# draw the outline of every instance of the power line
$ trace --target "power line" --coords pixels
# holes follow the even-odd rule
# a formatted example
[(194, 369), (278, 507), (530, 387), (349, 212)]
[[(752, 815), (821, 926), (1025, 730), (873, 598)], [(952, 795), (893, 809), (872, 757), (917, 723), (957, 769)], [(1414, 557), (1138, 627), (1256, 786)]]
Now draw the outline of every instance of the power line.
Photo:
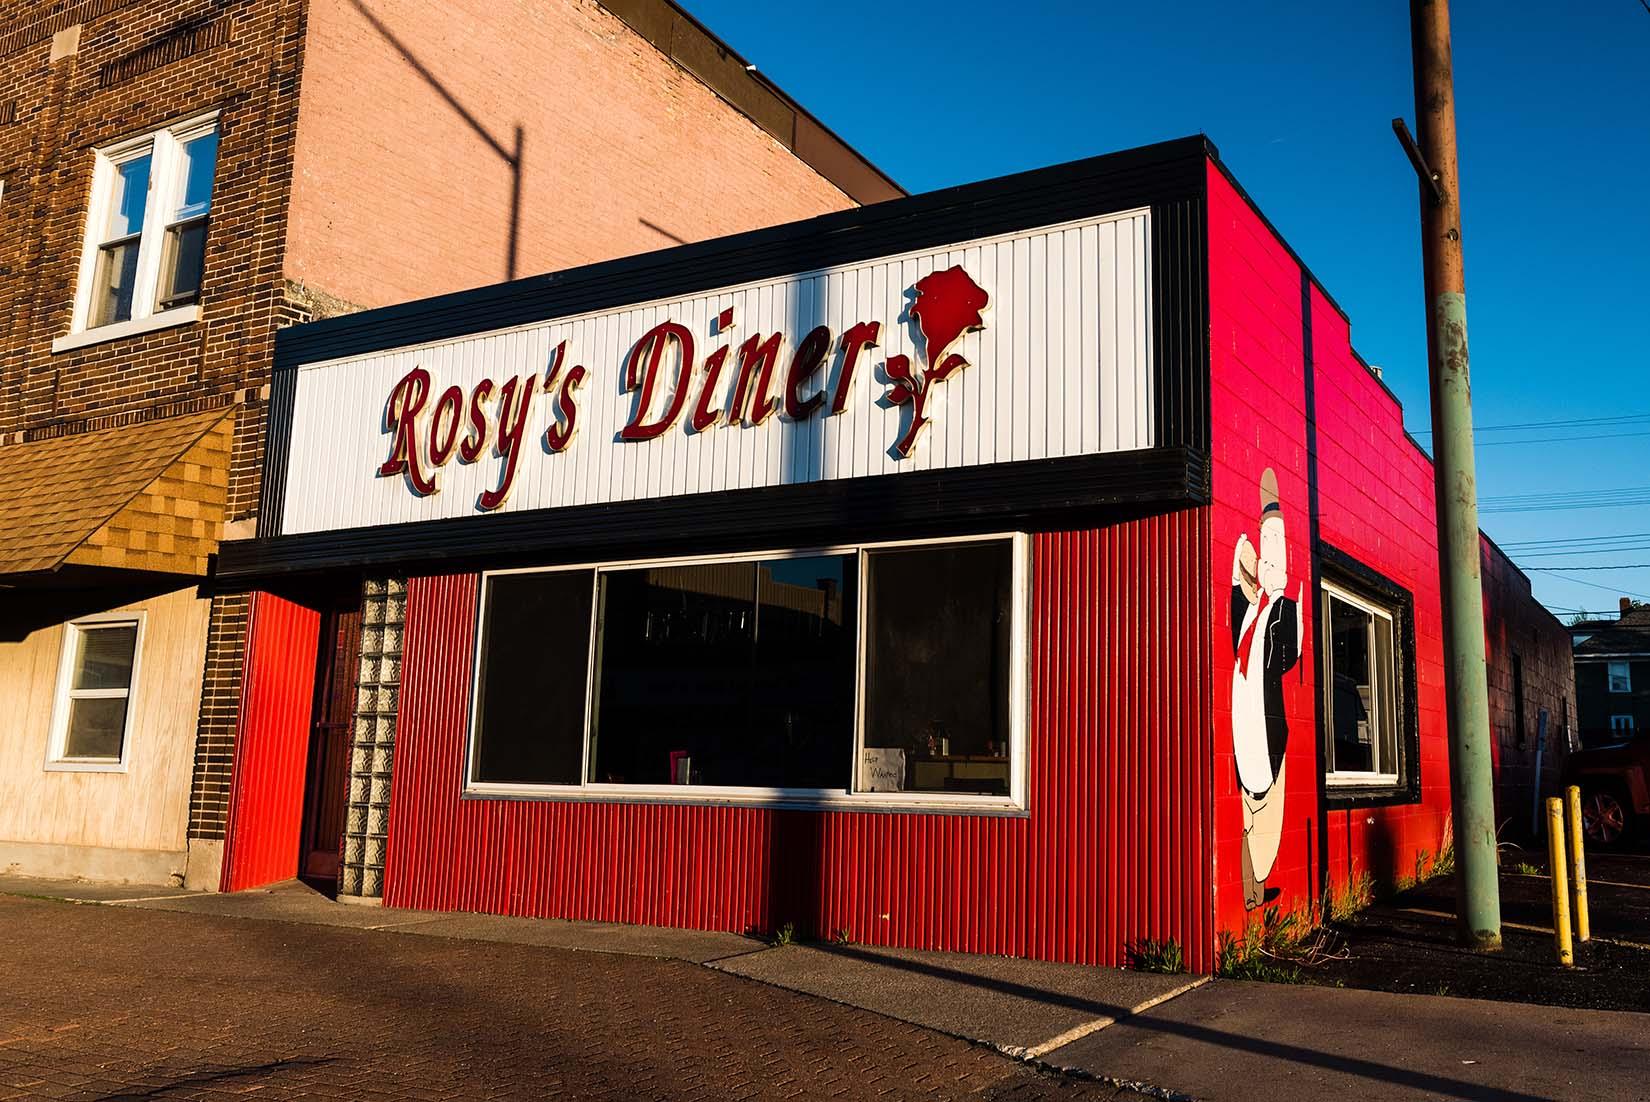
[(1645, 505), (1650, 505), (1650, 495), (1643, 498), (1604, 502), (1589, 502), (1503, 506), (1480, 506), (1480, 513), (1506, 513), (1546, 511), (1544, 512), (1595, 509), (1606, 509)]
[(1580, 584), (1615, 594), (1637, 597), (1650, 600), (1650, 594), (1640, 593), (1611, 586), (1600, 584), (1558, 573), (1555, 568), (1546, 568), (1555, 577), (1562, 578), (1576, 584)]
[[(1650, 413), (1641, 413), (1590, 418), (1566, 419), (1517, 423), (1474, 427), (1474, 432), (1500, 431), (1584, 425), (1601, 425), (1650, 421)], [(1426, 429), (1407, 430), (1413, 435), (1432, 435), (1434, 430)]]
[(1650, 485), (1622, 487), (1589, 489), (1568, 491), (1544, 491), (1515, 494), (1493, 495), (1485, 500), (1508, 501), (1534, 499), (1588, 497), (1602, 495), (1636, 494), (1650, 492)]
[(1559, 566), (1525, 565), (1520, 563), (1520, 568), (1527, 571), (1539, 571), (1554, 572), (1562, 570), (1574, 570), (1597, 571), (1624, 569), (1650, 569), (1650, 563), (1629, 563), (1606, 565), (1577, 565), (1567, 564)]
[(1475, 447), (1540, 444), (1547, 443), (1565, 443), (1582, 441), (1650, 436), (1650, 431), (1644, 432), (1616, 433), (1550, 437), (1516, 440), (1484, 441), (1475, 443)]
[(1521, 557), (1570, 557), (1582, 555), (1595, 555), (1621, 553), (1646, 550), (1650, 550), (1650, 543), (1641, 543), (1619, 546), (1606, 546), (1558, 551), (1546, 551), (1534, 550), (1520, 553)]
[(1569, 537), (1541, 540), (1510, 541), (1499, 545), (1504, 550), (1519, 548), (1542, 546), (1590, 544), (1619, 540), (1650, 539), (1650, 532), (1637, 532), (1585, 537)]

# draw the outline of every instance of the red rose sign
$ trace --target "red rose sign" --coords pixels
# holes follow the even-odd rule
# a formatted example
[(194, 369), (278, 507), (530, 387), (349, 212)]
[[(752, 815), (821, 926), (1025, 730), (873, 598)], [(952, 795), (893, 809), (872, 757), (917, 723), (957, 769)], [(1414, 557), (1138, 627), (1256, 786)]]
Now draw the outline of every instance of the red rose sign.
[(909, 311), (922, 333), (928, 366), (924, 372), (912, 373), (908, 357), (901, 355), (889, 356), (886, 371), (895, 384), (888, 397), (896, 404), (912, 403), (912, 418), (894, 449), (903, 457), (910, 454), (928, 422), (927, 405), (932, 387), (968, 363), (961, 354), (949, 351), (964, 333), (985, 328), (982, 313), (989, 304), (989, 296), (958, 266), (934, 272), (915, 283), (916, 299)]

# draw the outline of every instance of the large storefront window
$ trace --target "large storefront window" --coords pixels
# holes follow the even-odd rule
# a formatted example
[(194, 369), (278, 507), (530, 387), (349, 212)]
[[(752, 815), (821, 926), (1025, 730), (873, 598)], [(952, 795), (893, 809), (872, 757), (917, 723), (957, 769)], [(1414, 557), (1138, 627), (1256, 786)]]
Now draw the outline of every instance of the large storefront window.
[(855, 645), (854, 558), (838, 555), (761, 561), (726, 562), (607, 571), (601, 575), (597, 635), (598, 675), (592, 731), (594, 781), (617, 784), (664, 784), (793, 789), (844, 789), (851, 743)]
[(1023, 674), (1018, 667), (1024, 616), (1019, 539), (1007, 536), (936, 544), (832, 549), (822, 552), (493, 574), (483, 580), (469, 790), (529, 794), (749, 800), (1016, 804), (1023, 790)]

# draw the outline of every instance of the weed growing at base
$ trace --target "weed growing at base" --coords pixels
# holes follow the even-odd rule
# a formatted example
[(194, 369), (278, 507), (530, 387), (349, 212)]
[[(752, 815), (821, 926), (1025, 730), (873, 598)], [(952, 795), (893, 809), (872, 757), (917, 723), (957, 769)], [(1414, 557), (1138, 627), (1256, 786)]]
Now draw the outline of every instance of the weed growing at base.
[(1175, 939), (1145, 939), (1125, 944), (1125, 953), (1129, 968), (1137, 971), (1170, 974), (1177, 974), (1185, 971), (1184, 955), (1180, 944)]

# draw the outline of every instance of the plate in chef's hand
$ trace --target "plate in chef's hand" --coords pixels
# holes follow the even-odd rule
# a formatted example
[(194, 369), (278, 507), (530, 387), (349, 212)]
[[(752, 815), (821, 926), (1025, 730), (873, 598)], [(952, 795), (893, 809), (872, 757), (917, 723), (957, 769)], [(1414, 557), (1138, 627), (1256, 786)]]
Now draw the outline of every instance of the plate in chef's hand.
[(1239, 551), (1239, 574), (1242, 587), (1247, 600), (1253, 603), (1258, 599), (1257, 557), (1254, 545), (1244, 540)]

